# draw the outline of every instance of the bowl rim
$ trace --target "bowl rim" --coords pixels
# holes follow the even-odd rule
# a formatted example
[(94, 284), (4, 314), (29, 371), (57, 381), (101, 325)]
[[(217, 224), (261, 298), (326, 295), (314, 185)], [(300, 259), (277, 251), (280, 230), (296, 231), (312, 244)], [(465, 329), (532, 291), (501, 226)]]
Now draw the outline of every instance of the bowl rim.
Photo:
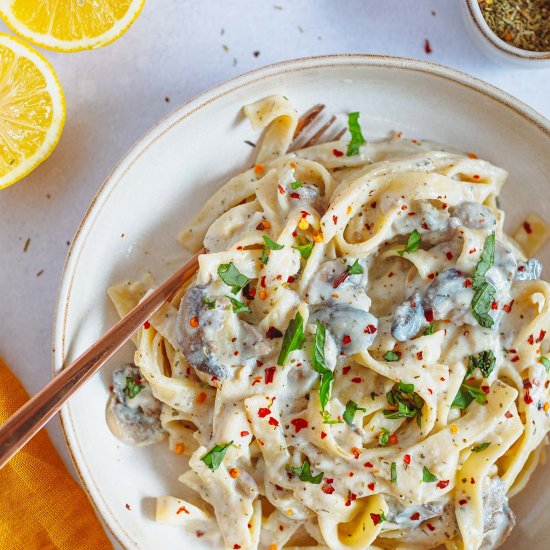
[[(219, 84), (191, 98), (177, 107), (141, 136), (120, 159), (106, 176), (85, 212), (73, 238), (62, 271), (55, 304), (52, 338), (52, 377), (63, 368), (66, 345), (67, 316), (71, 302), (71, 290), (79, 259), (94, 221), (114, 189), (133, 165), (151, 146), (174, 126), (195, 112), (226, 95), (257, 82), (277, 75), (319, 68), (329, 68), (333, 66), (357, 66), (382, 67), (422, 73), (441, 78), (472, 90), (501, 104), (527, 120), (550, 139), (550, 121), (520, 100), (492, 85), (461, 71), (442, 65), (410, 58), (369, 54), (332, 54), (291, 59), (256, 68)], [(65, 404), (59, 414), (61, 427), (70, 457), (82, 485), (97, 514), (112, 536), (123, 549), (130, 549), (131, 536), (113, 515), (109, 504), (102, 495), (76, 438), (73, 419), (71, 415), (70, 404)]]
[(502, 54), (509, 56), (518, 58), (527, 61), (531, 61), (535, 63), (550, 60), (550, 51), (532, 51), (519, 48), (508, 43), (500, 38), (488, 25), (481, 11), (478, 0), (465, 0), (467, 11), (472, 23), (483, 37), (494, 47), (499, 50)]

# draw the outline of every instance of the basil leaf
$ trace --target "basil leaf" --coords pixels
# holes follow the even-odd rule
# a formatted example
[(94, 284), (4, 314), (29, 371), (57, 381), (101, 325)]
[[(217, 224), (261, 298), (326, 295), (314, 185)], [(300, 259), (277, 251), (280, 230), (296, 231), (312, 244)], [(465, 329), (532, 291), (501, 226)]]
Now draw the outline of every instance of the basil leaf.
[(389, 419), (408, 418), (413, 418), (416, 416), (420, 427), (421, 417), (421, 412), (424, 405), (424, 400), (418, 394), (414, 393), (414, 384), (405, 384), (400, 382), (394, 385), (390, 391), (386, 395), (388, 402), (392, 409), (387, 409), (383, 411), (384, 416)]
[(348, 128), (351, 135), (351, 139), (347, 149), (347, 156), (351, 156), (358, 155), (360, 150), (360, 146), (364, 144), (365, 140), (362, 134), (361, 128), (359, 122), (360, 112), (354, 112), (348, 114)]
[(124, 390), (129, 399), (135, 398), (141, 391), (145, 387), (141, 384), (138, 384), (134, 378), (126, 376), (126, 386)]
[(314, 244), (313, 243), (309, 243), (305, 245), (292, 246), (294, 247), (291, 247), (297, 250), (298, 250), (302, 258), (308, 260), (311, 255)]
[(395, 484), (396, 482), (397, 484), (397, 477), (396, 462), (392, 462), (391, 465), (391, 483)]
[(295, 190), (303, 186), (303, 182), (296, 180), (298, 181), (291, 182), (290, 185), (293, 190)]
[(471, 355), (469, 357), (469, 367), (468, 371), (470, 375), (477, 367), (479, 369), (484, 378), (488, 378), (493, 370), (496, 363), (496, 359), (492, 350), (481, 351), (477, 356)]
[(420, 247), (421, 241), (421, 236), (416, 229), (409, 235), (406, 246), (404, 250), (398, 252), (399, 255), (402, 256), (406, 253), (411, 253), (415, 251)]
[(410, 394), (414, 392), (414, 384), (407, 384), (400, 381), (399, 383), (398, 381), (398, 390), (404, 393)]
[(482, 327), (487, 328), (491, 328), (494, 323), (494, 319), (489, 314), (492, 302), (493, 302), (496, 294), (496, 289), (489, 283), (485, 281), (478, 286), (471, 303), (474, 317)]
[(321, 375), (319, 390), (320, 400), (323, 412), (325, 408), (330, 398), (331, 389), (334, 378), (332, 371), (326, 367), (324, 352), (326, 333), (324, 325), (317, 319), (317, 323), (312, 354), (312, 363), (313, 369)]
[(207, 309), (214, 309), (216, 304), (216, 302), (215, 300), (211, 300), (206, 296), (205, 295), (204, 300), (205, 305), (206, 303)]
[(321, 472), (314, 477), (311, 472), (309, 460), (307, 458), (300, 467), (290, 467), (289, 470), (297, 475), (301, 481), (310, 483), (315, 484), (320, 484), (323, 478), (324, 472)]
[(451, 406), (464, 410), (470, 405), (473, 400), (473, 398), (468, 391), (461, 386), (458, 391), (453, 401)]
[(264, 235), (263, 238), (268, 248), (272, 250), (280, 250), (284, 248), (284, 245), (282, 245), (274, 241), (269, 237), (266, 235)]
[(290, 321), (287, 329), (284, 335), (281, 350), (276, 363), (280, 366), (284, 366), (290, 352), (301, 348), (304, 339), (303, 324), (303, 319), (300, 313), (297, 311), (295, 318)]
[(240, 301), (228, 295), (225, 296), (231, 301), (233, 305), (232, 308), (233, 312), (238, 313), (246, 312), (247, 313), (251, 313), (251, 310), (247, 305)]
[(231, 441), (225, 445), (216, 445), (200, 459), (212, 470), (217, 470), (221, 464), (226, 453), (228, 449), (233, 443), (233, 441)]
[(478, 403), (482, 405), (486, 405), (487, 403), (487, 395), (479, 388), (474, 387), (469, 385), (463, 384), (463, 387), (467, 389), (470, 394), (476, 401)]
[(358, 410), (366, 412), (366, 408), (359, 407), (357, 403), (351, 400), (349, 400), (346, 405), (346, 407), (343, 416), (344, 421), (350, 426), (353, 426), (354, 417), (357, 411)]
[(391, 351), (387, 351), (383, 357), (387, 362), (391, 362), (399, 360), (400, 356), (401, 355), (397, 352)]
[(540, 359), (540, 361), (543, 365), (545, 368), (547, 373), (550, 372), (550, 359), (544, 356), (543, 355)]
[(423, 468), (423, 482), (430, 483), (437, 481), (439, 479), (434, 474), (433, 475), (425, 465)]
[(475, 269), (474, 274), (473, 286), (476, 288), (485, 281), (485, 276), (489, 269), (494, 265), (495, 243), (495, 233), (491, 233), (485, 240), (482, 252), (480, 256), (480, 259)]
[(348, 274), (353, 275), (363, 274), (363, 269), (361, 265), (359, 263), (357, 259), (356, 259), (354, 263), (352, 265), (347, 267)]
[(429, 324), (423, 332), (423, 335), (432, 335), (434, 332), (434, 324), (433, 322)]
[(489, 442), (485, 442), (473, 447), (471, 450), (473, 452), (480, 452), (486, 449), (491, 443)]
[(388, 445), (390, 434), (390, 432), (385, 428), (381, 428), (381, 432), (378, 438), (378, 442), (380, 446), (384, 447)]
[(231, 291), (234, 295), (247, 284), (251, 280), (239, 271), (231, 261), (229, 264), (220, 264), (218, 268), (217, 273), (224, 283), (231, 287), (232, 287)]

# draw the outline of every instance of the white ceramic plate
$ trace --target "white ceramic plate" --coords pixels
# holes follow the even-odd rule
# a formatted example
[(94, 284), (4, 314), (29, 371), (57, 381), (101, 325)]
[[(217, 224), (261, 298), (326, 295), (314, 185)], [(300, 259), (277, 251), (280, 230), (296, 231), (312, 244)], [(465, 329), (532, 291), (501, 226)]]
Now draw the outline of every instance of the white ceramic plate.
[[(550, 123), (512, 97), (478, 80), (450, 69), (417, 61), (375, 56), (334, 56), (292, 61), (254, 71), (211, 90), (184, 105), (150, 131), (126, 155), (104, 183), (86, 215), (70, 250), (60, 288), (55, 329), (54, 371), (58, 372), (64, 363), (72, 360), (112, 325), (116, 318), (104, 291), (110, 285), (150, 270), (159, 282), (185, 257), (175, 238), (181, 228), (221, 183), (251, 163), (251, 149), (244, 141), (258, 139), (241, 114), (241, 106), (270, 94), (283, 93), (302, 111), (321, 101), (334, 113), (359, 110), (367, 137), (380, 137), (392, 130), (401, 130), (409, 137), (429, 138), (478, 155), (509, 170), (511, 176), (503, 194), (502, 205), (507, 212), (507, 227), (515, 227), (526, 213), (535, 211), (544, 216), (550, 214)], [(105, 424), (104, 413), (112, 367), (132, 358), (130, 345), (84, 387), (62, 411), (62, 419), (69, 447), (83, 483), (101, 515), (123, 547), (149, 549), (201, 548), (201, 541), (177, 528), (154, 523), (154, 497), (161, 494), (183, 495), (177, 476), (185, 467), (185, 459), (170, 453), (164, 444), (147, 448), (131, 448), (116, 441)], [(515, 550), (550, 547), (550, 495), (543, 480), (550, 470), (543, 466), (521, 496), (511, 501), (520, 521), (506, 547)], [(550, 264), (548, 247), (541, 258)]]

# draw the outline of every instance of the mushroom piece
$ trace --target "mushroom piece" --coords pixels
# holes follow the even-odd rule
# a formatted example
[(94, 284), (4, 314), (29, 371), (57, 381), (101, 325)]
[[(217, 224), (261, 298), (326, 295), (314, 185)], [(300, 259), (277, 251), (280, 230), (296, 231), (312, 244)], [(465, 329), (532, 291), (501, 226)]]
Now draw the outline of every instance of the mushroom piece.
[(404, 342), (413, 338), (417, 335), (421, 328), (427, 324), (425, 319), (424, 310), (422, 306), (422, 299), (418, 291), (411, 299), (407, 300), (398, 306), (395, 310), (391, 328), (391, 334), (398, 342)]
[(509, 506), (506, 494), (506, 488), (504, 483), (500, 477), (496, 476), (486, 481), (483, 496), (483, 516), (485, 537), (480, 548), (484, 550), (491, 550), (503, 543), (515, 525), (515, 516)]
[(137, 446), (144, 446), (156, 443), (162, 440), (165, 434), (160, 421), (160, 415), (162, 408), (162, 403), (153, 396), (151, 388), (147, 381), (142, 378), (139, 368), (132, 365), (128, 365), (116, 369), (113, 373), (112, 393), (106, 406), (106, 421), (109, 428), (115, 437), (124, 443)]
[(538, 280), (540, 278), (542, 270), (542, 265), (540, 261), (535, 258), (531, 258), (524, 262), (519, 262), (517, 266), (516, 270), (514, 274), (514, 279), (520, 281)]
[(175, 338), (187, 360), (196, 369), (222, 380), (229, 376), (228, 366), (238, 361), (238, 365), (251, 358), (258, 358), (271, 352), (272, 346), (256, 326), (239, 319), (236, 314), (232, 312), (231, 305), (227, 298), (216, 299), (214, 307), (205, 304), (206, 291), (204, 286), (196, 286), (189, 289), (181, 300), (177, 318)]
[(372, 344), (375, 338), (378, 325), (378, 321), (376, 317), (370, 313), (347, 305), (338, 304), (331, 307), (322, 307), (313, 312), (310, 316), (309, 321), (315, 323), (318, 319), (331, 334), (339, 351), (344, 351), (349, 355), (367, 350)]
[(487, 279), (498, 292), (507, 292), (510, 287), (515, 274), (517, 270), (517, 262), (511, 249), (506, 247), (502, 242), (496, 240), (494, 259), (494, 263), (485, 275)]
[(481, 229), (491, 231), (496, 227), (496, 219), (494, 214), (490, 208), (476, 202), (469, 202), (467, 201), (460, 204), (453, 209), (451, 213), (452, 215), (451, 224), (455, 226), (460, 225), (473, 229)]

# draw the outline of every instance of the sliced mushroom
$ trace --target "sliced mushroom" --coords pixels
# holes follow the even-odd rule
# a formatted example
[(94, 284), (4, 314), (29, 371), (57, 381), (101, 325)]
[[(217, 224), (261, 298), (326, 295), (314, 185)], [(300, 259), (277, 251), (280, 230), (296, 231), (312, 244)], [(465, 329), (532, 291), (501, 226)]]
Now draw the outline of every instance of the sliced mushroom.
[(524, 262), (519, 262), (517, 266), (516, 270), (514, 274), (514, 279), (520, 281), (539, 280), (541, 275), (542, 269), (542, 265), (540, 261), (535, 258), (531, 258)]
[[(106, 418), (107, 424), (115, 437), (121, 441), (130, 445), (143, 446), (156, 443), (163, 439), (165, 434), (160, 421), (160, 415), (163, 404), (153, 396), (150, 385), (141, 376), (139, 369), (131, 364), (116, 369), (113, 374), (113, 380), (112, 393), (109, 399), (106, 410)], [(130, 384), (134, 387), (135, 397), (131, 397)], [(141, 388), (136, 392), (137, 388)]]
[(240, 319), (232, 310), (230, 302), (227, 298), (216, 298), (214, 307), (208, 306), (205, 302), (206, 292), (205, 287), (196, 286), (189, 289), (182, 299), (178, 313), (176, 329), (176, 340), (189, 363), (196, 369), (223, 380), (228, 377), (229, 373), (228, 367), (233, 364), (241, 364), (251, 358), (258, 358), (269, 353), (273, 348), (257, 327)]
[(507, 292), (510, 287), (515, 274), (517, 270), (517, 262), (511, 249), (507, 247), (500, 241), (496, 241), (495, 247), (494, 262), (493, 266), (487, 271), (486, 276), (487, 280), (491, 283), (496, 290), (500, 292), (506, 291)]
[[(453, 220), (452, 219), (451, 224), (456, 226), (459, 225), (473, 229), (481, 229), (491, 231), (496, 227), (496, 219), (494, 214), (490, 208), (476, 202), (470, 202), (466, 201), (455, 207), (451, 212)], [(458, 223), (455, 222), (456, 219)]]
[(322, 307), (313, 312), (310, 316), (310, 322), (315, 323), (318, 319), (331, 334), (339, 350), (343, 350), (348, 354), (352, 354), (367, 350), (372, 344), (375, 338), (378, 325), (378, 321), (376, 317), (370, 313), (347, 305), (339, 304), (330, 307)]
[(417, 291), (411, 299), (407, 300), (398, 306), (395, 310), (391, 328), (391, 334), (398, 342), (404, 342), (413, 338), (417, 335), (421, 328), (427, 324), (425, 318), (421, 296)]
[(506, 494), (506, 488), (504, 483), (500, 477), (496, 476), (486, 482), (483, 494), (483, 516), (485, 537), (480, 548), (484, 550), (491, 550), (498, 547), (509, 535), (515, 524), (515, 516), (509, 506)]

